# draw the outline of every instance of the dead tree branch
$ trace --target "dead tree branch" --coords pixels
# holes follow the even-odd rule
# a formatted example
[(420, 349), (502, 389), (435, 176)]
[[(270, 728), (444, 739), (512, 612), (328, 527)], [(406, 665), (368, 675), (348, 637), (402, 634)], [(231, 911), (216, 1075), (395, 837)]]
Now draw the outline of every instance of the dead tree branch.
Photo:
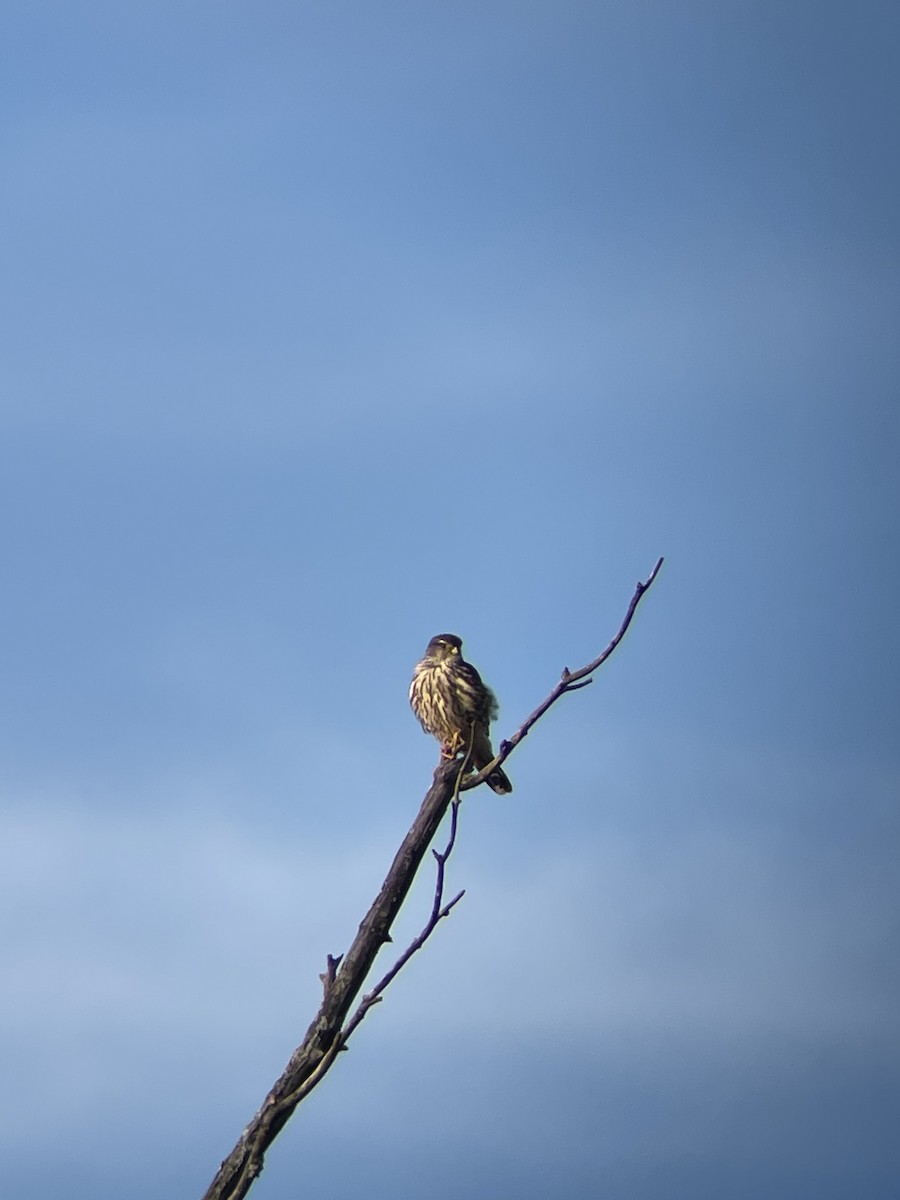
[[(599, 657), (573, 673), (566, 668), (559, 683), (509, 740), (502, 742), (496, 760), (476, 774), (465, 776), (469, 758), (441, 762), (416, 818), (399, 849), (375, 901), (369, 909), (346, 956), (329, 956), (322, 978), (324, 995), (319, 1011), (281, 1075), (219, 1169), (203, 1200), (242, 1200), (262, 1170), (265, 1154), (296, 1108), (327, 1072), (371, 1007), (381, 1000), (382, 994), (410, 958), (423, 946), (438, 924), (462, 898), (462, 891), (445, 903), (443, 899), (445, 866), (456, 842), (460, 791), (479, 785), (506, 758), (553, 703), (565, 693), (588, 685), (591, 675), (614, 651), (628, 628), (641, 597), (653, 583), (663, 562), (660, 558), (645, 583), (639, 582), (619, 632)], [(390, 931), (437, 829), (451, 805), (451, 825), (448, 843), (442, 852), (433, 851), (437, 864), (437, 879), (430, 917), (421, 931), (371, 991), (364, 996), (348, 1021), (348, 1017), (381, 948), (391, 941)]]
[(444, 905), (443, 896), (445, 866), (455, 844), (458, 823), (459, 799), (455, 796), (451, 803), (451, 829), (447, 845), (442, 852), (431, 850), (437, 863), (437, 876), (432, 910), (426, 925), (372, 990), (364, 996), (357, 1009), (343, 1030), (342, 1039), (342, 1048), (346, 1047), (347, 1040), (359, 1025), (370, 1008), (381, 1001), (383, 992), (409, 960), (425, 943), (439, 923), (465, 895), (463, 889)]
[(633, 618), (641, 598), (654, 582), (665, 560), (660, 556), (646, 581), (639, 581), (619, 630), (605, 649), (597, 658), (572, 673), (568, 667), (564, 668), (559, 682), (547, 697), (527, 718), (512, 737), (501, 742), (496, 757), (478, 773), (467, 776), (460, 784), (460, 792), (480, 785), (500, 765), (506, 760), (512, 751), (527, 735), (533, 726), (562, 695), (585, 687), (593, 682), (591, 676), (612, 654), (623, 638)]

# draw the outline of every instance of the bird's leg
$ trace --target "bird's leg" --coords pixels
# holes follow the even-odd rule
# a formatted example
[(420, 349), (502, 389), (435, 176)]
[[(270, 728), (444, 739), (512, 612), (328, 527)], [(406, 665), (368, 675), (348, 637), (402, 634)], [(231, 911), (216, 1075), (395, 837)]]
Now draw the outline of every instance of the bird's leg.
[(444, 740), (441, 744), (441, 758), (450, 760), (455, 759), (464, 744), (464, 740), (458, 732), (455, 732), (451, 738)]

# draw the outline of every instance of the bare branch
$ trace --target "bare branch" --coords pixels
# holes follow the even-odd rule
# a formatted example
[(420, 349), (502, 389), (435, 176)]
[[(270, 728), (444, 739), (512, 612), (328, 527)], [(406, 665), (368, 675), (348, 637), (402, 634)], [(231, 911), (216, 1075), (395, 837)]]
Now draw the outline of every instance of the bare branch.
[(448, 842), (442, 852), (431, 849), (437, 865), (435, 889), (431, 913), (426, 925), (372, 990), (364, 996), (359, 1006), (343, 1031), (341, 1037), (343, 1048), (370, 1008), (381, 1000), (384, 991), (410, 959), (427, 941), (441, 919), (445, 918), (466, 893), (463, 889), (444, 906), (443, 899), (445, 868), (456, 842), (460, 799), (459, 794), (460, 782), (470, 760), (474, 742), (474, 725), (471, 730), (468, 747), (455, 781), (451, 806), (451, 821)]
[(437, 877), (431, 914), (424, 928), (371, 991), (365, 995), (353, 1016), (343, 1031), (342, 1038), (344, 1046), (351, 1035), (359, 1025), (373, 1004), (380, 1002), (384, 991), (413, 955), (423, 946), (439, 923), (466, 894), (462, 889), (447, 904), (443, 904), (443, 894), (445, 865), (455, 845), (460, 800), (455, 797), (451, 804), (451, 829), (448, 842), (443, 852), (432, 851), (437, 863)]
[(604, 651), (595, 659), (573, 673), (564, 667), (560, 681), (538, 708), (533, 711), (512, 737), (503, 741), (495, 758), (480, 771), (465, 778), (460, 785), (460, 791), (468, 790), (483, 783), (493, 771), (507, 759), (513, 750), (527, 735), (532, 727), (563, 694), (586, 686), (593, 681), (589, 677), (609, 658), (624, 637), (642, 597), (654, 582), (665, 560), (660, 556), (646, 581), (638, 581), (636, 588), (620, 628)]
[[(443, 902), (445, 866), (456, 842), (460, 793), (484, 781), (506, 758), (553, 703), (565, 692), (577, 690), (591, 683), (590, 675), (610, 656), (626, 632), (642, 595), (652, 584), (663, 563), (660, 558), (646, 582), (639, 584), (617, 635), (598, 658), (573, 673), (566, 669), (556, 687), (508, 741), (503, 741), (495, 760), (477, 774), (465, 776), (472, 744), (463, 760), (440, 761), (418, 814), (397, 853), (382, 886), (345, 956), (328, 956), (322, 979), (324, 995), (319, 1010), (285, 1069), (219, 1169), (203, 1200), (242, 1200), (263, 1168), (264, 1155), (296, 1108), (326, 1074), (370, 1008), (381, 1000), (385, 989), (464, 895), (462, 891), (447, 902)], [(431, 913), (424, 927), (372, 990), (363, 997), (351, 1018), (347, 1017), (382, 947), (391, 941), (390, 930), (448, 807), (452, 809), (449, 839), (442, 852), (433, 852), (438, 868)]]

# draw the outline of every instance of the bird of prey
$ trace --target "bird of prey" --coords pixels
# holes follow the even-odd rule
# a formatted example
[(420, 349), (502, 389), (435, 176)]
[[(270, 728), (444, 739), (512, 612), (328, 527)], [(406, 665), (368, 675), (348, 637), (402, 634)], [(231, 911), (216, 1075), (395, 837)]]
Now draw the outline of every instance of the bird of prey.
[[(471, 741), (471, 761), (479, 771), (495, 758), (489, 735), (490, 722), (497, 717), (498, 707), (493, 691), (484, 684), (476, 668), (462, 658), (462, 640), (454, 634), (440, 634), (431, 639), (421, 660), (416, 664), (409, 692), (410, 704), (423, 729), (439, 740), (443, 757), (452, 758), (469, 747)], [(512, 792), (512, 786), (504, 771), (498, 767), (485, 780), (498, 795)]]

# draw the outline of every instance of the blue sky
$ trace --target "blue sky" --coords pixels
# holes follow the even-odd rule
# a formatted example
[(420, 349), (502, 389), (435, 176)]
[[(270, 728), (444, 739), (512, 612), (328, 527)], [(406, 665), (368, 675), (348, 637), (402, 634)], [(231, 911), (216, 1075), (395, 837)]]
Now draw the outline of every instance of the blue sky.
[[(66, 1186), (96, 1199), (201, 1194), (315, 1012), (325, 954), (345, 950), (427, 788), (436, 756), (405, 704), (409, 671), (432, 633), (455, 630), (501, 699), (500, 735), (512, 732), (559, 678), (603, 648), (659, 554), (667, 563), (621, 648), (589, 689), (560, 703), (510, 759), (513, 797), (468, 796), (448, 886), (468, 893), (281, 1137), (253, 1194), (276, 1200), (297, 1195), (431, 1197), (894, 1197), (898, 1168), (897, 698), (898, 313), (897, 16), (891, 4), (720, 3), (40, 3), (5, 5), (1, 60), (0, 429), (0, 786), (4, 986), (0, 1100), (10, 1192), (40, 1200)], [(433, 883), (425, 873), (396, 937), (422, 924)]]

